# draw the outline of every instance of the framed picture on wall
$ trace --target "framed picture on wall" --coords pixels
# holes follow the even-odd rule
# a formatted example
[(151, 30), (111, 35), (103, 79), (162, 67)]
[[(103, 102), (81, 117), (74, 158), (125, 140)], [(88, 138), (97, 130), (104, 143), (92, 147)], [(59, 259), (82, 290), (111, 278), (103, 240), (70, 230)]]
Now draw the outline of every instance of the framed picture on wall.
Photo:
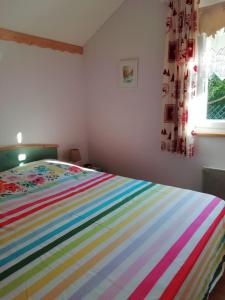
[(120, 66), (119, 70), (120, 74), (120, 86), (123, 87), (137, 87), (138, 81), (138, 59), (134, 58), (136, 59), (121, 59), (120, 62)]

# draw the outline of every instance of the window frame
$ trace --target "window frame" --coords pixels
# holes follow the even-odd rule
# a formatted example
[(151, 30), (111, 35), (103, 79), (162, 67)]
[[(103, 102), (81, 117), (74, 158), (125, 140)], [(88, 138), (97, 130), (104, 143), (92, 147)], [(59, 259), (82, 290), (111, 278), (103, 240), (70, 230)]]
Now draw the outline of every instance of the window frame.
[[(210, 135), (225, 135), (225, 119), (223, 120), (219, 120), (207, 119), (208, 94), (208, 83), (209, 79), (208, 74), (205, 70), (204, 58), (200, 56), (201, 62), (199, 59), (199, 70), (198, 87), (199, 92), (198, 93), (198, 106), (197, 110), (198, 112), (198, 116), (196, 116), (197, 120), (195, 130), (194, 130), (197, 135), (207, 133)], [(200, 45), (199, 49), (200, 53), (204, 49), (207, 37), (199, 36), (198, 40)]]

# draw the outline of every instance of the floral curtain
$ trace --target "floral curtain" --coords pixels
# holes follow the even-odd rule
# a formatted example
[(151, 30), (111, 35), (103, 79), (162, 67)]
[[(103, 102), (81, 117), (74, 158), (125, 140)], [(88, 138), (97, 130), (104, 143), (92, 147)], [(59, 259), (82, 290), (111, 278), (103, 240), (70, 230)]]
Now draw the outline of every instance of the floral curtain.
[(182, 154), (191, 158), (194, 154), (194, 148), (192, 131), (194, 127), (190, 112), (196, 97), (197, 79), (197, 45), (198, 23), (198, 0), (171, 0), (169, 3), (169, 10), (166, 25), (167, 30), (166, 37), (166, 43), (165, 58), (163, 74), (163, 85), (162, 89), (163, 97), (163, 115), (161, 135), (161, 149)]

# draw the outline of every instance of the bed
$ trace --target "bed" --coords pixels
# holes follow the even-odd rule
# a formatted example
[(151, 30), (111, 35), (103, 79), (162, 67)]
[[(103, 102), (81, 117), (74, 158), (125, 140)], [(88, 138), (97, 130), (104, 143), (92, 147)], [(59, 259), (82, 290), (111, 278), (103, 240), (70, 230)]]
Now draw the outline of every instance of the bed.
[(130, 299), (158, 299), (162, 300), (177, 299), (206, 299), (223, 272), (225, 256), (225, 206), (224, 201), (214, 196), (140, 180), (136, 180), (115, 175), (98, 172), (55, 160), (38, 160), (0, 173), (0, 199), (1, 217), (0, 226), (1, 230), (0, 269), (0, 295), (1, 299)]

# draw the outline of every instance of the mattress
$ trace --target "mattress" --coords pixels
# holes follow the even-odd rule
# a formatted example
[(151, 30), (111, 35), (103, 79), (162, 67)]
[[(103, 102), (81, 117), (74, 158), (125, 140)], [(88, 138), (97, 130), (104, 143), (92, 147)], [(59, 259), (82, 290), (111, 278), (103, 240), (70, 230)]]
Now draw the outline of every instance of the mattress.
[(225, 251), (225, 202), (214, 196), (164, 185), (94, 171), (56, 161), (38, 161), (0, 173), (0, 206), (1, 212), (0, 229), (0, 299), (141, 299), (183, 299), (206, 299), (223, 272)]

